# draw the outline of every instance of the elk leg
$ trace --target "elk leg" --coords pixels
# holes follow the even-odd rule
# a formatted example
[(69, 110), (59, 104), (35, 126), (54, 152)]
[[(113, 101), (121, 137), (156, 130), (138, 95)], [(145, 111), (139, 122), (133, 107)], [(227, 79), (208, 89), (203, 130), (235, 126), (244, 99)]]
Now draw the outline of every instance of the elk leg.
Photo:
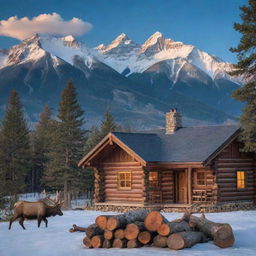
[(42, 219), (42, 217), (40, 217), (42, 216), (38, 217), (38, 227), (39, 229)]
[(46, 217), (43, 217), (44, 223), (45, 221), (46, 229), (48, 225), (48, 219), (47, 221)]
[(10, 219), (9, 226), (9, 230), (10, 230), (13, 222), (17, 219), (19, 218), (17, 217), (19, 216), (15, 215)]
[(25, 231), (24, 223), (23, 225), (24, 219), (24, 217), (20, 217), (19, 222), (19, 223), (22, 227)]

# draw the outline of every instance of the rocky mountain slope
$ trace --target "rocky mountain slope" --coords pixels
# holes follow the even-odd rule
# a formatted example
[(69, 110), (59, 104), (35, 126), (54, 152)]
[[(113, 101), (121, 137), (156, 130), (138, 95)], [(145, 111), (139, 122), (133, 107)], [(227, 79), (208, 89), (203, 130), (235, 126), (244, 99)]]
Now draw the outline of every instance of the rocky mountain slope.
[[(191, 46), (184, 46), (183, 50), (178, 50), (181, 43), (176, 43), (169, 39), (164, 39), (160, 33), (156, 33), (141, 46), (131, 41), (126, 35), (122, 34), (108, 46), (101, 45), (94, 49), (88, 48), (71, 36), (60, 38), (36, 35), (7, 50), (0, 50), (0, 117), (2, 113), (10, 91), (14, 88), (20, 93), (30, 122), (36, 121), (43, 105), (48, 102), (56, 113), (60, 94), (68, 80), (72, 80), (77, 88), (79, 100), (85, 111), (88, 124), (97, 123), (102, 117), (104, 111), (108, 106), (118, 122), (138, 128), (149, 128), (163, 125), (164, 119), (164, 112), (168, 111), (170, 107), (178, 107), (185, 117), (185, 123), (220, 123), (233, 119), (233, 112), (228, 110), (227, 103), (227, 111), (220, 108), (223, 101), (230, 99), (230, 90), (239, 86), (239, 81), (227, 76), (226, 71), (230, 68), (230, 64), (221, 62), (216, 58), (206, 54)], [(212, 58), (207, 65), (202, 60)], [(241, 107), (235, 102), (235, 110)], [(200, 54), (204, 54), (204, 58), (199, 58)], [(217, 105), (211, 104), (213, 100)]]

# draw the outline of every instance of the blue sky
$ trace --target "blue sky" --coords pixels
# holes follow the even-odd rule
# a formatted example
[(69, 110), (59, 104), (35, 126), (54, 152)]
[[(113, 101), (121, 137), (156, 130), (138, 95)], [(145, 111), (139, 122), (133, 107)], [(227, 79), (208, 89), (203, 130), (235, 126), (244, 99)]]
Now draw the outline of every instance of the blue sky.
[[(121, 33), (125, 33), (134, 41), (138, 43), (142, 43), (152, 34), (157, 31), (162, 32), (166, 38), (171, 38), (176, 41), (181, 41), (188, 44), (192, 44), (209, 53), (214, 54), (227, 61), (236, 62), (236, 56), (229, 52), (229, 48), (238, 44), (240, 38), (240, 34), (233, 30), (233, 23), (240, 21), (240, 13), (239, 6), (247, 4), (247, 0), (72, 0), (74, 1), (66, 0), (0, 0), (0, 20), (5, 20), (12, 16), (25, 17), (32, 18), (40, 14), (57, 12), (64, 20), (69, 20), (76, 17), (92, 24), (92, 29), (84, 35), (78, 38), (90, 46), (95, 46), (101, 43), (108, 44)], [(6, 48), (20, 41), (4, 36), (0, 36), (0, 48)]]

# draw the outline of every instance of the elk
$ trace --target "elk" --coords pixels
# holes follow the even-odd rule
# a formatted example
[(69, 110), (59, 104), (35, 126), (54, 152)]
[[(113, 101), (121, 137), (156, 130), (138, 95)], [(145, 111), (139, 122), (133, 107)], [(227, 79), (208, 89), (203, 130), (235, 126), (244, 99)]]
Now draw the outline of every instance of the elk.
[(24, 224), (23, 223), (25, 219), (37, 219), (38, 223), (38, 227), (39, 229), (42, 219), (45, 223), (45, 224), (47, 228), (48, 222), (47, 217), (59, 215), (60, 216), (64, 215), (62, 214), (61, 207), (63, 202), (54, 202), (48, 198), (47, 199), (55, 204), (52, 207), (43, 201), (45, 199), (34, 202), (23, 201), (19, 201), (14, 204), (14, 215), (11, 219), (9, 223), (9, 231), (11, 228), (11, 226), (13, 222), (17, 219), (19, 219), (19, 223), (24, 230), (25, 230)]

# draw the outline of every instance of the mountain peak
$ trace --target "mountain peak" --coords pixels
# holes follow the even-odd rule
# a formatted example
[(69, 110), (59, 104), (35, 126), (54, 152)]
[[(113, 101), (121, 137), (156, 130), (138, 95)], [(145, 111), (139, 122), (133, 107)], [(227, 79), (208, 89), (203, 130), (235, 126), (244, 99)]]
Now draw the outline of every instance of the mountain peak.
[(68, 35), (62, 38), (64, 42), (65, 41), (70, 42), (76, 41), (76, 40), (72, 35)]
[(152, 54), (158, 51), (160, 51), (164, 49), (165, 42), (165, 38), (163, 36), (161, 32), (155, 32), (154, 34), (149, 37), (141, 47), (141, 52), (146, 54)]
[(121, 33), (115, 40), (119, 39), (120, 40), (129, 40), (128, 36), (124, 33)]
[(112, 52), (113, 50), (119, 52), (119, 53), (123, 52), (123, 48), (126, 49), (130, 49), (130, 50), (137, 47), (137, 44), (135, 43), (131, 40), (129, 38), (125, 33), (122, 33), (112, 41), (109, 45), (105, 46), (104, 44), (101, 44), (95, 48), (103, 53), (111, 51)]
[(61, 38), (61, 39), (63, 42), (65, 46), (72, 47), (79, 47), (79, 43), (75, 38), (75, 37), (71, 35), (67, 35), (67, 36)]
[(156, 32), (149, 37), (149, 38), (154, 39), (156, 39), (160, 37), (163, 37), (162, 33), (158, 31)]
[(28, 44), (34, 43), (38, 44), (40, 39), (40, 35), (37, 33), (32, 36), (23, 40), (22, 42)]
[(131, 41), (125, 33), (121, 33), (123, 34), (120, 34), (117, 38), (112, 41), (111, 45), (118, 45), (126, 42), (127, 41)]

